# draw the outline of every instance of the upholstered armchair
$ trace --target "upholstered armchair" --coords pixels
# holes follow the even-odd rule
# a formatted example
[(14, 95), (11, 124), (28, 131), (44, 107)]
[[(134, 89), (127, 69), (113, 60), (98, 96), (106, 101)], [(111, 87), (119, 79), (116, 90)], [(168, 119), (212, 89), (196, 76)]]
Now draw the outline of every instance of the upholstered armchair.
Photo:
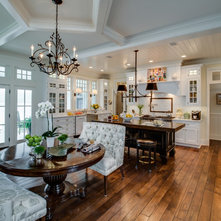
[(85, 142), (90, 140), (94, 140), (95, 144), (101, 143), (105, 148), (105, 154), (102, 160), (101, 160), (96, 164), (90, 167), (92, 170), (96, 171), (104, 176), (104, 191), (105, 197), (107, 194), (107, 176), (119, 168), (121, 171), (122, 177), (124, 176), (122, 167), (124, 158), (125, 131), (125, 127), (120, 125), (116, 125), (104, 123), (88, 122), (84, 122), (83, 127), (80, 137), (81, 140), (82, 138)]

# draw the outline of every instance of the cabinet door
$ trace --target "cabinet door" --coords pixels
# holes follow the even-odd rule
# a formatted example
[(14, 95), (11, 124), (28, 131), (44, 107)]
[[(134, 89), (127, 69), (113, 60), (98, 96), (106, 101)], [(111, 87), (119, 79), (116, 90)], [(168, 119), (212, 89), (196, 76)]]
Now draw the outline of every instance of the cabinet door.
[(178, 131), (175, 133), (175, 142), (178, 143), (185, 143), (186, 139), (186, 134), (185, 129), (182, 129)]
[(186, 144), (195, 145), (199, 145), (198, 129), (194, 128), (189, 128), (185, 129), (186, 131)]
[(190, 105), (199, 105), (200, 103), (200, 80), (196, 78), (192, 78), (194, 79), (189, 79), (188, 82), (188, 89), (187, 104)]
[(86, 116), (78, 116), (80, 117), (76, 117), (76, 135), (80, 135), (83, 128), (83, 122), (87, 121), (86, 120)]

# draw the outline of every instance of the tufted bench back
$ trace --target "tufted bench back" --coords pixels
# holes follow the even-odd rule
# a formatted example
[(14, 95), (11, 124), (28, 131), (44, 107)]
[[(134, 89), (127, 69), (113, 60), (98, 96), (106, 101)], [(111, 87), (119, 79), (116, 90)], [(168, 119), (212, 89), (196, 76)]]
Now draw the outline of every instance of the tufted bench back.
[(84, 141), (93, 140), (96, 142), (94, 143), (100, 143), (104, 145), (105, 147), (105, 157), (112, 156), (117, 161), (117, 165), (120, 166), (123, 164), (124, 153), (125, 135), (125, 127), (120, 125), (116, 125), (104, 123), (88, 122), (84, 122), (83, 127), (83, 129), (81, 133), (80, 138), (86, 140)]

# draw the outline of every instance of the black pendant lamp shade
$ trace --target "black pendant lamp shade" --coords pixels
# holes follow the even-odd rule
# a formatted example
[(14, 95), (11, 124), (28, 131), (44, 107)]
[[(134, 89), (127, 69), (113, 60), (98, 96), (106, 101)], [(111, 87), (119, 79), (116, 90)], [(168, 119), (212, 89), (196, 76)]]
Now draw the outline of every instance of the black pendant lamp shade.
[(147, 83), (146, 90), (158, 90), (157, 83), (151, 82), (152, 83)]
[(122, 84), (120, 84), (119, 86), (118, 84), (117, 92), (127, 92), (127, 88), (126, 85)]

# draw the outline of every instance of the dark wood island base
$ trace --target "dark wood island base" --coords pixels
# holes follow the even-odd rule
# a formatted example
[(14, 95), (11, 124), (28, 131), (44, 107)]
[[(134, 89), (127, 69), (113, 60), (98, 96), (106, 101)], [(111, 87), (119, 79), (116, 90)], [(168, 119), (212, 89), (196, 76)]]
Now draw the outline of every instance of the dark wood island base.
[(151, 122), (146, 120), (138, 120), (134, 119), (129, 122), (125, 122), (121, 117), (118, 121), (111, 121), (105, 120), (101, 121), (97, 121), (95, 122), (106, 123), (117, 124), (125, 126), (127, 135), (128, 136), (135, 142), (131, 142), (131, 147), (135, 147), (136, 149), (136, 141), (138, 138), (143, 139), (150, 139), (156, 141), (157, 141), (157, 153), (159, 153), (163, 164), (167, 164), (167, 158), (168, 154), (173, 157), (175, 154), (175, 132), (185, 127), (185, 124), (177, 123), (167, 121), (166, 120), (162, 126), (157, 126), (151, 125)]

